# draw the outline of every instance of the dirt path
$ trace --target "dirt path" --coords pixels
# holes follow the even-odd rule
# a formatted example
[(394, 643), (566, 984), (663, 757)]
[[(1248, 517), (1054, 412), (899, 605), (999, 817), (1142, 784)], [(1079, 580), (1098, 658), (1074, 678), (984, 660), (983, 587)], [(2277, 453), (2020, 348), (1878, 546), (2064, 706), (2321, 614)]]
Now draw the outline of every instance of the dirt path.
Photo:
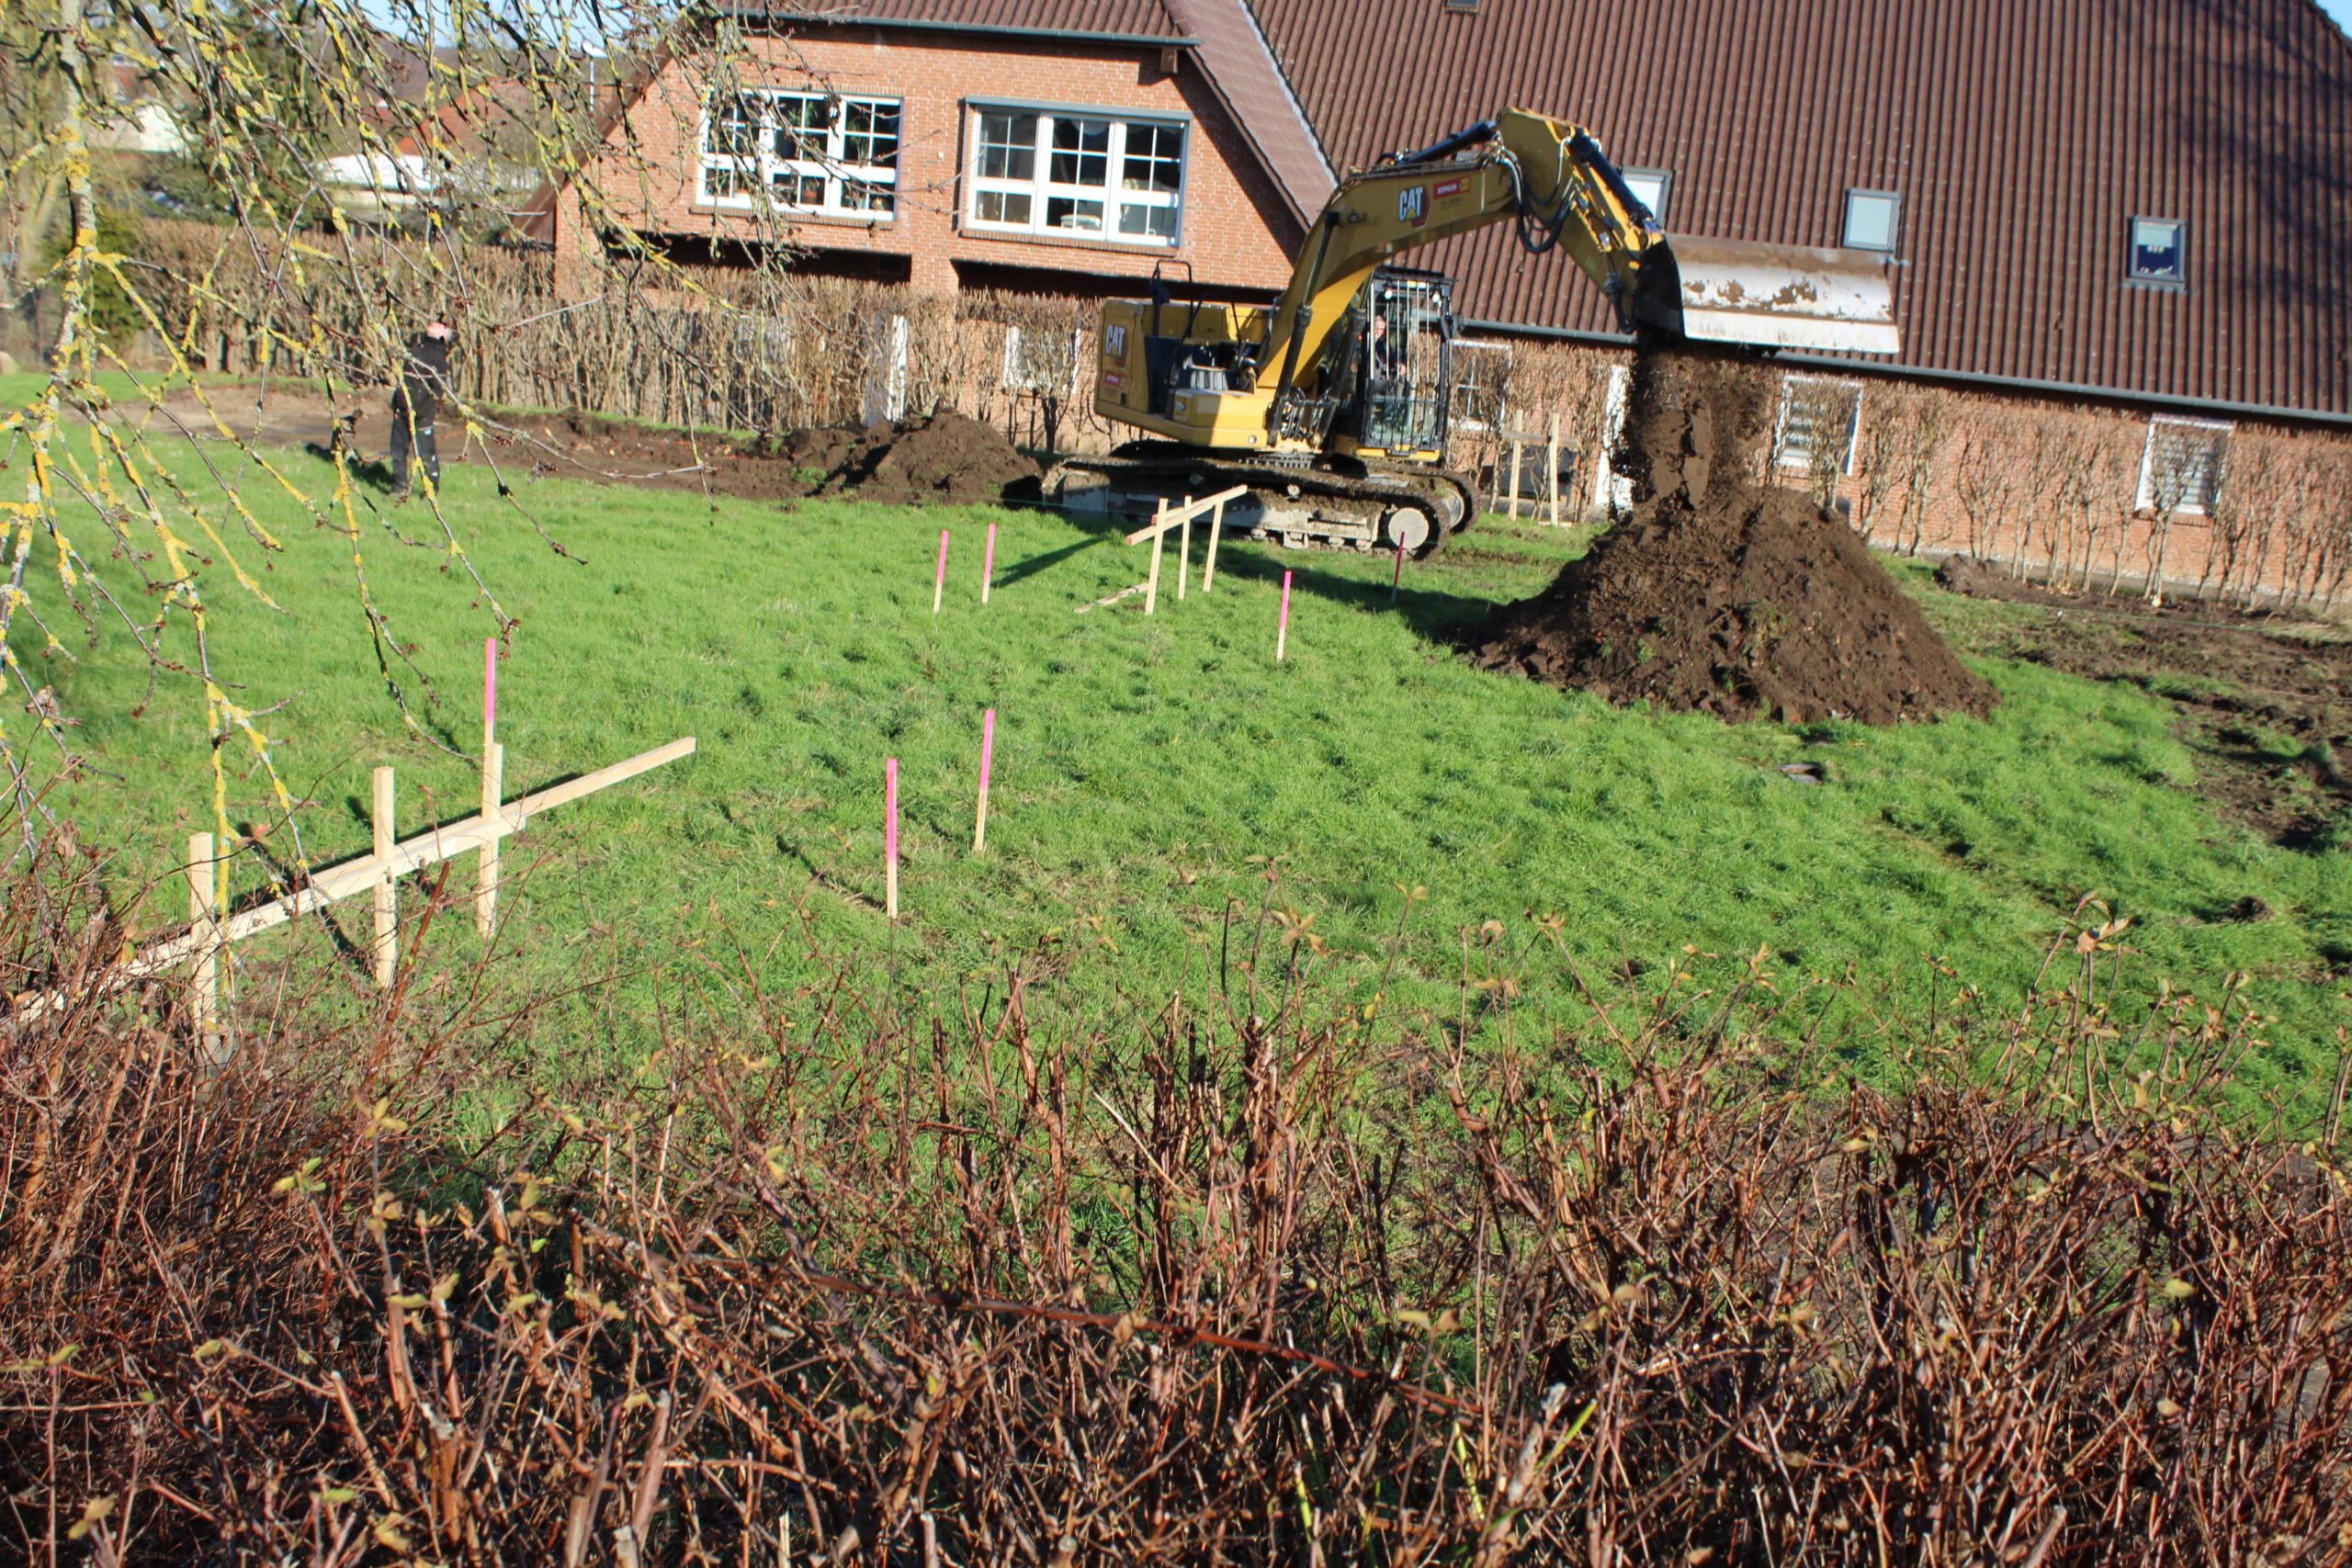
[[(583, 414), (498, 413), (482, 438), (469, 441), (461, 425), (444, 416), (439, 432), (443, 463), (492, 463), (509, 479), (556, 477), (781, 502), (854, 490), (865, 499), (905, 502), (989, 503), (1033, 488), (1039, 469), (992, 427), (952, 413), (857, 430), (820, 429), (746, 441), (721, 432), (690, 432)], [(385, 398), (379, 393), (334, 403), (306, 390), (270, 390), (257, 400), (252, 388), (226, 387), (212, 393), (212, 411), (186, 394), (171, 398), (161, 411), (125, 411), (124, 423), (201, 441), (222, 440), (214, 414), (241, 440), (327, 451), (339, 425), (362, 463), (379, 463), (389, 451), (392, 431)]]
[(2031, 607), (2031, 614), (2007, 615), (1962, 635), (1972, 653), (2024, 660), (2091, 679), (2131, 683), (2167, 699), (2177, 711), (2176, 732), (2198, 759), (2198, 787), (2229, 815), (2287, 847), (2316, 851), (2338, 842), (2352, 818), (2352, 632), (2344, 626), (2249, 615), (2210, 604), (2173, 604), (2155, 611), (2134, 600), (2062, 595), (1962, 558), (1939, 569), (1938, 579), (1951, 592)]

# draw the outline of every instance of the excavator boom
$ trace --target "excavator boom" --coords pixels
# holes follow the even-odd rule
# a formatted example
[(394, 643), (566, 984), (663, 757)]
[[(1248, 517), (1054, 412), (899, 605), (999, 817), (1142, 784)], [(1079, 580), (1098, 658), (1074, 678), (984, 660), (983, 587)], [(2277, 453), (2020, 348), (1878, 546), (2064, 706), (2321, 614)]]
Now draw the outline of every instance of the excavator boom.
[(1518, 222), (1521, 243), (1533, 252), (1561, 247), (1613, 302), (1623, 327), (1644, 323), (1690, 338), (1838, 352), (1893, 353), (1900, 346), (1883, 257), (1868, 252), (1716, 240), (1665, 234), (1589, 132), (1555, 118), (1515, 108), (1425, 149), (1352, 175), (1337, 188), (1310, 234), (1299, 265), (1275, 308), (1260, 376), (1279, 368), (1282, 384), (1291, 384), (1377, 265), (1439, 240), (1507, 220)]

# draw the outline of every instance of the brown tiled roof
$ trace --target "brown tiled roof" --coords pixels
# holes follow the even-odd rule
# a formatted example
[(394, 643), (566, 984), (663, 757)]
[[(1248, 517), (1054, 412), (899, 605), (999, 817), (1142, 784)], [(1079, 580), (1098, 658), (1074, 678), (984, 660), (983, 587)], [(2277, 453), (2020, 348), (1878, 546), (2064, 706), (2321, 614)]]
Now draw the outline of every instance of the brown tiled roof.
[(738, 3), (738, 10), (763, 11), (776, 21), (799, 20), (894, 25), (969, 31), (991, 31), (1158, 40), (1171, 44), (1189, 41), (1159, 0), (779, 0), (764, 5)]
[(1197, 39), (1195, 57), (1213, 90), (1217, 93), (1284, 194), (1304, 228), (1313, 222), (1335, 186), (1332, 171), (1298, 101), (1283, 74), (1245, 0), (1164, 0), (1170, 13), (1182, 29)]
[[(1811, 245), (1838, 244), (1849, 186), (1902, 193), (1896, 300), (1906, 344), (1898, 363), (1919, 370), (2311, 413), (2352, 414), (2352, 48), (2309, 0), (1481, 0), (1475, 13), (1448, 11), (1443, 0), (1253, 0), (1258, 17), (1334, 164), (1359, 167), (1385, 150), (1413, 147), (1514, 105), (1586, 124), (1621, 164), (1671, 169), (1668, 231)], [(1602, 333), (1614, 326), (1599, 294), (1561, 257), (1523, 255), (1503, 225), (1416, 255), (1459, 276), (1464, 316), (1534, 328)], [(2175, 290), (2125, 285), (2129, 220), (2135, 215), (2186, 220), (2188, 288)]]

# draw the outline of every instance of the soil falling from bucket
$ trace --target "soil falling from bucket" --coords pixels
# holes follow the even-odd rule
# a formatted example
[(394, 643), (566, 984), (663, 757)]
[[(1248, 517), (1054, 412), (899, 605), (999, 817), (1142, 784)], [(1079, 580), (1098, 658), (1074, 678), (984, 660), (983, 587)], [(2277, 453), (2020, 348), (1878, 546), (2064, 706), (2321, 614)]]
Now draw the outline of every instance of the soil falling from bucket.
[(1467, 639), (1476, 662), (1627, 704), (1645, 699), (1667, 708), (1711, 712), (1727, 720), (1849, 718), (1878, 724), (1990, 711), (1996, 695), (1961, 663), (1846, 522), (1804, 493), (1762, 482), (1780, 395), (1778, 373), (1735, 350), (1679, 344), (1644, 346), (1634, 369), (1614, 468), (1633, 485), (1633, 509), (1539, 595), (1501, 608)]

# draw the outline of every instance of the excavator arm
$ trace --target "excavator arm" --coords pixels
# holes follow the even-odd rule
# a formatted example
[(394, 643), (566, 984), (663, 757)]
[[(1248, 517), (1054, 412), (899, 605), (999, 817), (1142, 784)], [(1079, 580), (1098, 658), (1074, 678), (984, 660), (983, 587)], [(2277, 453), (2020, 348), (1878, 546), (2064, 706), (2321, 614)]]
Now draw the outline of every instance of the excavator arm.
[(1562, 247), (1611, 299), (1624, 330), (1645, 324), (1693, 338), (1855, 352), (1894, 352), (1899, 344), (1882, 260), (1868, 253), (1676, 237), (1668, 239), (1589, 132), (1559, 119), (1515, 108), (1427, 148), (1384, 162), (1342, 181), (1309, 233), (1298, 266), (1272, 311), (1255, 368), (1261, 389), (1280, 392), (1295, 387), (1375, 268), (1414, 249), (1496, 222), (1516, 221), (1522, 244), (1534, 253)]
[[(1638, 256), (1664, 237), (1588, 134), (1565, 122), (1514, 109), (1421, 151), (1358, 172), (1339, 185), (1308, 236), (1298, 265), (1273, 310), (1260, 369), (1275, 371), (1283, 387), (1295, 384), (1298, 366), (1316, 364), (1326, 339), (1376, 267), (1411, 250), (1516, 217), (1564, 245), (1592, 279), (1615, 299), (1635, 286)], [(1547, 239), (1535, 239), (1531, 248), (1549, 248)]]

